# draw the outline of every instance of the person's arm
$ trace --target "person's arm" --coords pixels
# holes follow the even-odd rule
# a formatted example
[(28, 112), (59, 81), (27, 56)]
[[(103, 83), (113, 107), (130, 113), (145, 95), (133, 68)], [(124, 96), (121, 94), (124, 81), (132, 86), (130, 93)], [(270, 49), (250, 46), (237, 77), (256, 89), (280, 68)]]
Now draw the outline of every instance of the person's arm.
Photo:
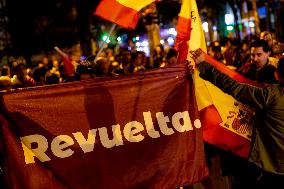
[(67, 76), (69, 77), (73, 77), (74, 75), (75, 69), (74, 71), (74, 66), (73, 66), (71, 58), (64, 52), (56, 46), (56, 47), (53, 48), (58, 52), (58, 53), (61, 57), (63, 62), (64, 62), (64, 68)]
[(58, 52), (58, 54), (62, 57), (66, 58), (69, 56), (64, 52), (60, 49), (60, 48), (56, 46), (56, 47), (53, 48)]
[(262, 88), (242, 83), (240, 83), (223, 73), (218, 70), (213, 66), (206, 62), (205, 61), (204, 54), (198, 54), (198, 52), (194, 54), (193, 53), (193, 58), (195, 61), (197, 65), (197, 67), (200, 72), (200, 77), (211, 82), (213, 84), (219, 88), (224, 92), (232, 96), (237, 100), (248, 105), (258, 109), (262, 109), (263, 108), (269, 103), (272, 92), (270, 87)]

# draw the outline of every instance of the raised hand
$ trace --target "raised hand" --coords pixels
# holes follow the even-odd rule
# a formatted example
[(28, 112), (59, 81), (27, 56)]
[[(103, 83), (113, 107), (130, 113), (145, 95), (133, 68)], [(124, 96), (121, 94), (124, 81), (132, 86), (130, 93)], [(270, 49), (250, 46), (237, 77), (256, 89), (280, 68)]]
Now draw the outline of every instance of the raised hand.
[(192, 51), (190, 51), (191, 57), (195, 62), (197, 64), (201, 63), (201, 62), (205, 61), (205, 52), (203, 52), (199, 47), (199, 49)]

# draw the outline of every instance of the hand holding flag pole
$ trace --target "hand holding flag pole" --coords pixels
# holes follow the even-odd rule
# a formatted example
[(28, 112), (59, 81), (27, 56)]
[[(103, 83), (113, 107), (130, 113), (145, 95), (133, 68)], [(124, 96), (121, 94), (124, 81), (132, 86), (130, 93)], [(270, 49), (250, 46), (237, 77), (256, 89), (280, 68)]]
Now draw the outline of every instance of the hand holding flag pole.
[(190, 51), (191, 57), (194, 61), (196, 65), (197, 64), (198, 64), (204, 61), (205, 61), (205, 52), (203, 52), (201, 48), (196, 49), (198, 50)]
[(200, 48), (196, 49), (198, 50), (189, 51), (189, 58), (187, 58), (191, 60), (186, 60), (189, 71), (189, 72), (193, 77), (195, 66), (196, 68), (196, 65), (204, 61), (205, 61), (205, 55), (206, 53)]

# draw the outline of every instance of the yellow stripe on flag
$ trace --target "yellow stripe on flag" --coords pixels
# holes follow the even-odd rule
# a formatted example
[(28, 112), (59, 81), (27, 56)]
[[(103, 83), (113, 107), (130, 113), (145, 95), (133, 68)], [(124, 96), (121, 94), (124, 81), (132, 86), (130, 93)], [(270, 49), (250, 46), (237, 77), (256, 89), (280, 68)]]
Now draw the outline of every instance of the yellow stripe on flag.
[(183, 17), (188, 19), (192, 18), (190, 16), (190, 11), (192, 10), (191, 6), (192, 7), (190, 0), (183, 0), (181, 7), (181, 8), (180, 12), (178, 16)]
[(127, 6), (125, 7), (131, 8), (137, 11), (138, 12), (144, 7), (148, 5), (149, 4), (150, 4), (156, 0), (115, 0), (118, 2), (122, 5)]
[[(207, 51), (206, 43), (202, 26), (198, 11), (197, 5), (195, 0), (183, 0), (179, 16), (191, 20), (191, 26), (190, 39), (188, 42), (189, 50), (195, 50), (199, 48), (201, 48), (204, 52), (208, 52)], [(200, 110), (212, 104), (212, 99), (206, 85), (206, 81), (205, 81), (199, 77), (199, 73), (198, 70), (195, 70), (194, 78), (195, 84), (196, 98), (198, 106), (199, 111)], [(187, 59), (192, 61), (190, 57), (190, 54), (188, 53)]]
[(183, 0), (183, 3), (182, 8), (180, 14), (180, 16), (184, 17), (185, 16), (189, 17), (191, 20), (191, 28), (192, 26), (191, 36), (189, 42), (189, 50), (195, 50), (199, 48), (200, 48), (205, 52), (207, 52), (206, 42), (205, 40), (204, 33), (198, 11), (197, 5), (195, 0)]
[[(246, 120), (249, 120), (253, 115), (253, 111), (247, 107), (238, 102), (231, 96), (223, 92), (218, 88), (209, 82), (199, 77), (199, 72), (196, 68), (193, 76), (195, 87), (195, 93), (199, 112), (200, 111), (203, 125), (205, 125), (203, 134), (204, 140), (208, 142), (224, 149), (229, 150), (243, 157), (247, 157), (249, 146), (248, 140), (251, 138), (251, 129), (247, 123), (243, 124), (238, 117), (238, 112), (245, 112)], [(187, 43), (189, 48), (189, 51), (201, 48), (205, 52), (207, 52), (206, 43), (201, 21), (198, 12), (197, 5), (195, 0), (183, 0), (182, 7), (179, 16), (185, 19), (191, 20), (191, 24), (190, 39)], [(187, 60), (192, 61), (189, 52), (187, 55)], [(218, 133), (221, 132), (226, 134), (226, 138)], [(228, 141), (227, 138), (239, 140), (237, 141)], [(216, 111), (208, 111), (213, 107)]]

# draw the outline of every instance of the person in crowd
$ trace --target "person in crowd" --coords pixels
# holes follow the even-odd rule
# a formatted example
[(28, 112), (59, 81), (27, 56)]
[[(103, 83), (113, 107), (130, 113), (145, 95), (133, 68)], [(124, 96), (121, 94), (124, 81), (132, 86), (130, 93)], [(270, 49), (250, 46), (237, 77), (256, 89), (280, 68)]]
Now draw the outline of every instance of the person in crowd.
[[(271, 47), (273, 51), (272, 55), (271, 56), (275, 58), (279, 58), (278, 59), (282, 57), (284, 57), (284, 47), (283, 38), (282, 40), (278, 40), (275, 38), (274, 38), (273, 34), (271, 37), (271, 34), (267, 36), (265, 34), (265, 40), (271, 41), (270, 42), (272, 45), (272, 47)], [(261, 35), (260, 36), (261, 38)], [(271, 39), (273, 40), (270, 40)]]
[(256, 118), (253, 127), (253, 133), (251, 143), (251, 147), (248, 159), (241, 173), (242, 177), (234, 186), (237, 189), (256, 188), (260, 189), (269, 188), (277, 189), (283, 188), (284, 170), (284, 58), (280, 58), (277, 68), (277, 77), (279, 81), (279, 84), (273, 85), (267, 85), (264, 87), (258, 87), (238, 82), (225, 74), (219, 71), (214, 67), (205, 61), (205, 53), (200, 49), (191, 52), (192, 57), (195, 62), (200, 73), (200, 77), (211, 82), (225, 92), (229, 94), (239, 101), (252, 107), (256, 110)]
[(78, 80), (82, 80), (87, 79), (94, 78), (96, 73), (95, 66), (93, 62), (93, 61), (95, 57), (88, 57), (88, 58), (82, 61), (81, 61), (76, 70), (75, 79)]
[(241, 46), (238, 46), (234, 49), (233, 54), (233, 66), (237, 68), (238, 69), (243, 66), (247, 61), (248, 63), (248, 61), (250, 57), (250, 46), (248, 41), (242, 41), (240, 45)]
[(42, 61), (39, 61), (38, 64), (38, 66), (34, 69), (32, 77), (33, 77), (33, 78), (36, 82), (38, 86), (40, 86), (45, 85), (46, 81), (45, 82), (45, 77), (47, 70), (46, 66), (45, 65)]
[(47, 72), (46, 75), (45, 84), (48, 85), (55, 84), (59, 84), (60, 82), (60, 77), (56, 74), (51, 72)]
[(110, 64), (111, 65), (114, 61), (115, 63), (115, 60), (114, 49), (110, 48), (107, 48), (105, 51), (106, 58), (107, 60)]
[(228, 66), (233, 66), (233, 56), (234, 48), (232, 44), (232, 40), (229, 38), (224, 38), (223, 40), (224, 46), (223, 55), (225, 64)]
[(6, 65), (5, 67), (4, 65), (1, 71), (0, 82), (0, 90), (4, 90), (9, 89), (11, 88), (12, 84), (10, 76), (10, 70), (9, 66)]
[(161, 67), (165, 67), (169, 65), (172, 65), (177, 63), (177, 57), (178, 53), (177, 52), (174, 48), (169, 48), (171, 49), (168, 49), (165, 59), (161, 65), (159, 66)]
[(63, 66), (64, 78), (65, 81), (72, 81), (74, 78), (75, 71), (74, 60), (72, 57), (73, 57), (71, 53), (69, 54), (68, 54), (64, 52), (58, 47), (56, 47), (58, 46), (54, 47), (54, 49), (60, 56), (63, 62)]
[(275, 44), (277, 44), (276, 40), (273, 39), (273, 35), (269, 32), (268, 31), (264, 31), (260, 33), (260, 39), (264, 40), (268, 43), (270, 50), (270, 52), (269, 61), (273, 63), (272, 64), (276, 66), (278, 61), (278, 58), (277, 53), (278, 53), (275, 47), (278, 46)]
[(129, 74), (133, 71), (133, 67), (134, 67), (132, 63), (131, 64), (132, 55), (131, 57), (131, 52), (129, 50), (125, 49), (124, 49), (120, 52), (119, 57), (120, 57), (118, 61), (119, 64), (120, 65), (112, 70), (113, 75), (125, 75)]
[(139, 51), (135, 51), (137, 52), (133, 53), (131, 63), (133, 64), (134, 68), (133, 67), (133, 72), (137, 72), (146, 70), (145, 65), (145, 56), (144, 52)]
[(268, 64), (268, 65), (263, 66), (261, 69), (256, 72), (256, 81), (261, 84), (274, 84), (278, 83), (276, 75), (276, 72), (277, 68), (275, 66), (271, 65)]
[(221, 44), (217, 41), (213, 42), (212, 42), (209, 47), (208, 50), (208, 54), (212, 57), (220, 62), (224, 63), (224, 57), (222, 53), (222, 49)]
[(99, 57), (95, 63), (95, 77), (107, 77), (112, 76), (111, 70), (110, 67), (111, 69), (110, 61), (109, 63), (105, 57)]
[(57, 84), (61, 82), (61, 77), (59, 69), (59, 64), (58, 60), (54, 60), (52, 61), (52, 65), (51, 69), (48, 70), (45, 75), (45, 80), (47, 85), (52, 84)]
[(267, 31), (264, 31), (260, 33), (260, 38), (261, 40), (265, 40), (267, 42), (270, 49), (271, 54), (273, 54), (273, 38), (271, 33)]
[(10, 76), (11, 78), (14, 74), (13, 69), (18, 63), (16, 59), (12, 59), (14, 60), (10, 60), (7, 65), (9, 68)]
[(163, 45), (160, 44), (156, 46), (154, 50), (153, 58), (153, 62), (154, 62), (153, 68), (157, 68), (160, 67), (161, 63), (162, 64), (164, 57), (165, 51)]
[(250, 60), (237, 70), (237, 72), (254, 81), (256, 80), (256, 73), (259, 69), (265, 65), (270, 64), (276, 67), (276, 63), (274, 61), (270, 61), (269, 58), (271, 52), (268, 43), (264, 40), (255, 40), (251, 45), (251, 47)]
[(35, 80), (27, 74), (27, 70), (25, 64), (21, 62), (20, 62), (14, 67), (14, 71), (13, 73), (15, 74), (11, 80), (13, 88), (22, 88), (35, 86), (36, 84)]

